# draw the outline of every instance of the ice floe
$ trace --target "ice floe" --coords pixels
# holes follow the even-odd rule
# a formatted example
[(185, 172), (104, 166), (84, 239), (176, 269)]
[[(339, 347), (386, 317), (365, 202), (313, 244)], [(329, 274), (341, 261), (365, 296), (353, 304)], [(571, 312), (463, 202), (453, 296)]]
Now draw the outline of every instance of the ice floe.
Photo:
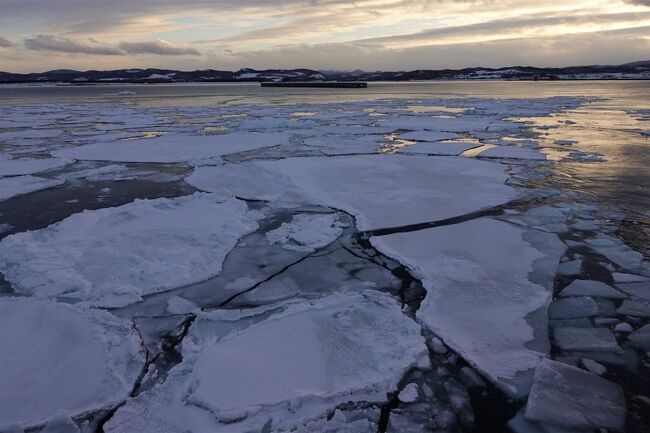
[(83, 160), (126, 162), (150, 162), (171, 163), (205, 159), (267, 147), (282, 145), (288, 142), (288, 135), (284, 133), (234, 133), (219, 135), (183, 135), (171, 134), (154, 138), (140, 139), (112, 142), (101, 142), (78, 146), (52, 152), (53, 156)]
[(371, 238), (372, 244), (380, 251), (406, 265), (424, 284), (427, 294), (417, 314), (418, 319), (441, 338), (478, 370), (502, 387), (510, 395), (525, 395), (529, 388), (533, 369), (549, 351), (546, 310), (551, 297), (550, 287), (529, 281), (529, 273), (540, 272), (539, 266), (543, 263), (545, 273), (553, 275), (564, 249), (556, 235), (539, 233), (536, 244), (542, 251), (530, 243), (525, 230), (497, 220), (483, 218), (454, 225)]
[(293, 431), (324, 417), (342, 403), (380, 403), (386, 401), (387, 393), (395, 391), (400, 380), (409, 368), (428, 365), (427, 349), (418, 325), (402, 313), (399, 304), (388, 295), (373, 290), (354, 293), (338, 293), (315, 301), (292, 301), (270, 307), (239, 311), (216, 311), (200, 314), (183, 342), (183, 361), (171, 370), (165, 381), (132, 399), (115, 414), (105, 426), (107, 432), (135, 431), (160, 433), (193, 431), (236, 432), (264, 431), (273, 432)]
[(444, 219), (498, 205), (516, 198), (516, 190), (504, 184), (507, 177), (506, 168), (499, 164), (462, 158), (428, 158), (400, 155), (367, 155), (361, 156), (289, 158), (279, 160), (259, 161), (211, 167), (199, 167), (185, 181), (201, 190), (219, 192), (229, 191), (238, 197), (275, 201), (296, 202), (308, 202), (345, 210), (357, 217), (357, 226), (361, 231), (414, 224)]
[(311, 251), (326, 246), (336, 239), (343, 231), (344, 225), (339, 222), (339, 218), (337, 214), (328, 214), (324, 215), (312, 214), (298, 214), (293, 217), (290, 222), (284, 223), (278, 228), (267, 233), (266, 237), (270, 243), (274, 243), (281, 244), (284, 248), (302, 251)]
[(73, 161), (69, 159), (61, 158), (30, 158), (8, 159), (3, 159), (0, 155), (0, 177), (6, 176), (29, 175), (65, 166)]
[(525, 411), (525, 418), (531, 421), (544, 422), (567, 428), (589, 430), (603, 428), (615, 431), (623, 431), (625, 422), (625, 401), (622, 389), (617, 385), (595, 375), (571, 366), (562, 363), (544, 359), (538, 366), (535, 372), (534, 381)]
[(123, 206), (82, 212), (41, 230), (16, 234), (5, 238), (0, 243), (0, 270), (18, 292), (43, 297), (62, 297), (90, 302), (95, 305), (118, 306), (138, 301), (145, 295), (203, 280), (219, 273), (225, 256), (235, 245), (240, 237), (257, 229), (256, 214), (249, 211), (245, 202), (215, 194), (196, 193), (190, 196), (171, 199), (139, 200)]
[(60, 411), (64, 411), (68, 416), (77, 417), (101, 410), (109, 409), (127, 398), (144, 364), (144, 356), (139, 339), (131, 324), (106, 312), (29, 298), (5, 298), (0, 299), (0, 388), (0, 431), (11, 425), (19, 424), (26, 428), (45, 424)]
[(62, 185), (66, 182), (60, 179), (53, 179), (38, 177), (30, 175), (24, 175), (22, 176), (0, 178), (0, 201), (6, 200), (17, 196), (31, 193), (36, 191), (48, 189)]
[(588, 280), (575, 280), (560, 292), (559, 296), (563, 297), (586, 296), (600, 297), (614, 299), (622, 299), (626, 297), (626, 295), (606, 284), (598, 281)]

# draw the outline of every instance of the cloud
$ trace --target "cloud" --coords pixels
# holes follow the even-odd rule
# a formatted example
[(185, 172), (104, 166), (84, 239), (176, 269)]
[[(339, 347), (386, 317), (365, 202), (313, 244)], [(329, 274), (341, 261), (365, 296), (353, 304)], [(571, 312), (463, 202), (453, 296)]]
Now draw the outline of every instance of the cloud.
[(8, 48), (14, 46), (15, 44), (11, 41), (0, 36), (0, 48)]
[(159, 39), (153, 41), (139, 42), (122, 42), (117, 46), (110, 45), (102, 43), (91, 38), (88, 39), (89, 43), (82, 43), (63, 37), (52, 35), (38, 35), (34, 37), (25, 39), (25, 46), (28, 50), (43, 51), (111, 56), (133, 54), (151, 54), (165, 56), (194, 55), (201, 55), (201, 53), (195, 49), (188, 46), (180, 45), (176, 45), (170, 42)]
[(118, 45), (120, 49), (129, 54), (144, 54), (167, 55), (175, 56), (178, 55), (202, 55), (199, 51), (191, 47), (182, 45), (176, 45), (161, 39), (155, 39), (154, 41), (144, 42), (123, 42)]
[(38, 35), (34, 37), (25, 39), (25, 47), (30, 50), (43, 51), (51, 51), (56, 52), (101, 55), (119, 55), (123, 54), (118, 48), (108, 45), (104, 45), (97, 43), (88, 44), (77, 42), (67, 38), (50, 35)]

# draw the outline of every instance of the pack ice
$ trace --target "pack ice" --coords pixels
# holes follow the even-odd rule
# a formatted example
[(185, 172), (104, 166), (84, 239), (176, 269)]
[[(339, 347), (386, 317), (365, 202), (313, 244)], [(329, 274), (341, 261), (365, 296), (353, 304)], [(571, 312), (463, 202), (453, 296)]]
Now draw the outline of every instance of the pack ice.
[(18, 292), (43, 297), (60, 297), (86, 301), (98, 306), (120, 306), (140, 300), (141, 296), (204, 280), (220, 272), (225, 255), (233, 248), (240, 237), (256, 229), (255, 213), (249, 212), (246, 204), (239, 200), (214, 194), (197, 193), (193, 195), (173, 199), (139, 200), (123, 206), (83, 212), (71, 216), (42, 230), (21, 233), (6, 237), (0, 243), (0, 270)]
[[(505, 222), (487, 218), (481, 218), (459, 224), (371, 238), (371, 242), (379, 251), (403, 263), (422, 281), (428, 292), (417, 313), (417, 318), (440, 337), (466, 360), (512, 396), (525, 396), (529, 390), (533, 371), (538, 362), (549, 353), (547, 310), (551, 297), (551, 281), (565, 247), (554, 234), (539, 233), (533, 243), (525, 230)], [(532, 282), (528, 276), (534, 272), (539, 273), (539, 282)]]
[(233, 133), (221, 135), (183, 135), (173, 134), (150, 138), (111, 142), (99, 142), (51, 152), (55, 156), (80, 160), (112, 161), (119, 162), (152, 162), (167, 163), (184, 162), (205, 159), (267, 147), (277, 146), (288, 142), (288, 135), (284, 133)]
[(42, 425), (61, 411), (72, 417), (81, 416), (102, 409), (111, 408), (128, 397), (144, 363), (144, 354), (141, 348), (140, 340), (129, 322), (121, 320), (106, 312), (31, 298), (5, 298), (0, 299), (0, 387), (0, 431), (7, 431), (11, 425), (27, 428)]
[(516, 198), (515, 189), (503, 184), (507, 178), (506, 167), (495, 163), (462, 158), (429, 158), (401, 155), (364, 155), (362, 156), (289, 158), (279, 160), (268, 160), (199, 168), (187, 178), (187, 182), (199, 189), (212, 192), (229, 192), (239, 197), (274, 201), (297, 202), (310, 202), (345, 210), (357, 217), (357, 227), (361, 230), (368, 230), (407, 225), (444, 219), (498, 205)]
[(325, 418), (337, 405), (362, 402), (375, 403), (385, 402), (388, 392), (395, 391), (399, 381), (410, 367), (428, 367), (428, 352), (418, 325), (402, 313), (400, 306), (389, 294), (373, 291), (337, 293), (321, 299), (309, 301), (292, 301), (268, 307), (238, 311), (219, 310), (200, 314), (182, 344), (183, 362), (172, 369), (165, 381), (129, 401), (117, 411), (104, 428), (108, 432), (137, 431), (141, 433), (167, 433), (191, 431), (238, 432), (265, 431), (269, 432), (292, 431), (316, 419)]

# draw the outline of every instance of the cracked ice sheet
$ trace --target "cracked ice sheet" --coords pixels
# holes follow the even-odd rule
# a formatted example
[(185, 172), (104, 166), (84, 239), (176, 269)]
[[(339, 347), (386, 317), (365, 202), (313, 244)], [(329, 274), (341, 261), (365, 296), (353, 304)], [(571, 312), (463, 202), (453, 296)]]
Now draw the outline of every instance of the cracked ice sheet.
[(549, 353), (547, 310), (551, 297), (551, 289), (529, 281), (529, 273), (538, 272), (541, 265), (552, 269), (544, 273), (553, 274), (565, 249), (555, 235), (543, 233), (535, 234), (536, 244), (544, 244), (542, 252), (528, 241), (524, 230), (507, 223), (487, 218), (447, 226), (371, 238), (371, 242), (379, 251), (403, 263), (422, 281), (427, 293), (417, 314), (419, 320), (439, 336), (470, 363), (503, 389), (509, 395), (519, 397), (526, 395), (530, 387), (533, 370), (539, 361)]
[(65, 180), (55, 179), (49, 179), (27, 175), (20, 176), (4, 178), (0, 178), (0, 201), (7, 200), (16, 196), (27, 194), (37, 191), (51, 188), (59, 186), (65, 183)]
[(310, 202), (344, 210), (356, 216), (359, 230), (368, 230), (427, 222), (456, 216), (499, 205), (516, 198), (516, 191), (503, 183), (508, 177), (505, 166), (500, 164), (463, 158), (443, 158), (397, 155), (366, 155), (362, 156), (289, 158), (280, 160), (256, 161), (212, 167), (200, 167), (186, 179), (189, 184), (204, 191), (228, 191), (239, 197), (284, 202)]
[(169, 163), (194, 161), (263, 148), (276, 146), (288, 143), (289, 135), (285, 133), (231, 133), (220, 135), (208, 135), (198, 136), (194, 135), (174, 134), (153, 138), (111, 142), (101, 142), (79, 146), (51, 152), (54, 156), (83, 160), (126, 162), (150, 162)]
[(399, 380), (412, 366), (428, 367), (428, 353), (418, 325), (402, 313), (399, 303), (388, 294), (370, 291), (338, 293), (313, 301), (292, 301), (271, 307), (236, 311), (221, 310), (200, 314), (182, 344), (182, 363), (173, 368), (165, 382), (128, 401), (105, 426), (105, 431), (112, 433), (127, 431), (166, 433), (193, 431), (234, 432), (260, 431), (265, 425), (269, 432), (289, 431), (326, 416), (342, 403), (371, 402), (386, 402), (386, 393), (396, 390)]
[(215, 194), (196, 193), (190, 196), (171, 199), (139, 200), (124, 206), (81, 212), (41, 230), (11, 235), (0, 241), (0, 270), (17, 292), (43, 297), (61, 297), (88, 302), (93, 305), (108, 307), (123, 306), (141, 300), (142, 296), (205, 280), (219, 273), (224, 258), (241, 237), (257, 229), (257, 213), (249, 211), (245, 203), (236, 199)]
[(110, 408), (127, 398), (144, 364), (144, 356), (139, 339), (129, 322), (117, 318), (106, 312), (31, 298), (5, 298), (0, 299), (0, 387), (0, 430), (6, 432), (10, 424), (20, 424), (26, 428), (42, 424), (62, 410), (69, 416), (76, 417), (102, 409)]

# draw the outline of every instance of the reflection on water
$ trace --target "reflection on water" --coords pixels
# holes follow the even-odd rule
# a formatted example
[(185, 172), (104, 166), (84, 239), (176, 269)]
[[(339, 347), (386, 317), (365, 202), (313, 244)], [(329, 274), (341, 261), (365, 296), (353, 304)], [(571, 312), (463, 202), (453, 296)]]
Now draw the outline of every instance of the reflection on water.
[(571, 110), (554, 116), (533, 119), (533, 130), (539, 134), (540, 144), (549, 157), (556, 161), (555, 168), (556, 175), (549, 179), (552, 185), (592, 195), (611, 204), (622, 204), (641, 213), (650, 212), (650, 140), (640, 133), (650, 126), (649, 122), (636, 118), (627, 111), (630, 107), (639, 108), (647, 107), (650, 103), (640, 98), (632, 105), (628, 105), (630, 100), (614, 98), (608, 100), (589, 103), (575, 110)]

